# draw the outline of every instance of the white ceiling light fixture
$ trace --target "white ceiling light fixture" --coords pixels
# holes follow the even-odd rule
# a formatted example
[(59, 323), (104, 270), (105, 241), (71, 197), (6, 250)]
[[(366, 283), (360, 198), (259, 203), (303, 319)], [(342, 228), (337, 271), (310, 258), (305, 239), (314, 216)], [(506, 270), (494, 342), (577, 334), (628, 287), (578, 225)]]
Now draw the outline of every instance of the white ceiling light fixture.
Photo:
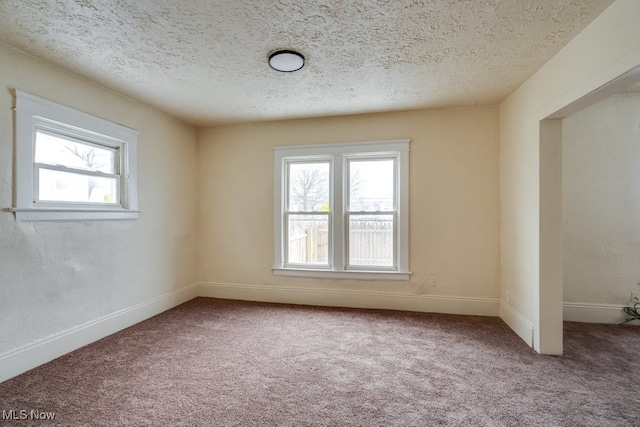
[(293, 72), (301, 69), (305, 63), (305, 59), (303, 55), (297, 52), (290, 50), (279, 50), (269, 55), (269, 64), (274, 70), (282, 72)]

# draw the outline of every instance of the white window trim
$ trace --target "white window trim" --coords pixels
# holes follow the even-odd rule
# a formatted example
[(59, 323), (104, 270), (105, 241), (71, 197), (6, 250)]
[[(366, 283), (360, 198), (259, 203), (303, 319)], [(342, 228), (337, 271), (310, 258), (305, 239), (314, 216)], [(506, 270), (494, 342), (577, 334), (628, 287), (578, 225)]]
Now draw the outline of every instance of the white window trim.
[[(284, 146), (274, 147), (274, 266), (272, 270), (276, 275), (306, 277), (365, 280), (405, 281), (410, 279), (409, 259), (409, 138), (399, 140), (391, 140), (293, 146)], [(332, 156), (336, 161), (333, 167), (340, 168), (343, 172), (333, 176), (335, 180), (333, 187), (343, 186), (342, 179), (344, 168), (344, 157), (378, 154), (392, 153), (396, 156), (398, 168), (397, 179), (398, 202), (397, 213), (397, 257), (395, 270), (357, 269), (344, 269), (344, 250), (343, 245), (345, 240), (339, 231), (334, 233), (335, 237), (333, 247), (328, 250), (335, 262), (331, 268), (315, 268), (285, 267), (284, 245), (283, 214), (285, 203), (285, 166), (287, 161), (297, 159), (304, 160)], [(331, 188), (333, 222), (344, 221), (344, 212), (345, 194), (341, 198), (335, 196)]]
[[(137, 131), (24, 92), (16, 89), (15, 169), (14, 206), (11, 210), (19, 221), (57, 221), (137, 219), (139, 215), (137, 184)], [(91, 204), (75, 205), (71, 203), (57, 202), (36, 203), (35, 198), (34, 176), (35, 158), (35, 132), (38, 127), (45, 127), (51, 129), (63, 129), (67, 133), (80, 138), (89, 136), (93, 139), (104, 141), (122, 151), (120, 176), (121, 184), (120, 204), (112, 207), (102, 204)]]

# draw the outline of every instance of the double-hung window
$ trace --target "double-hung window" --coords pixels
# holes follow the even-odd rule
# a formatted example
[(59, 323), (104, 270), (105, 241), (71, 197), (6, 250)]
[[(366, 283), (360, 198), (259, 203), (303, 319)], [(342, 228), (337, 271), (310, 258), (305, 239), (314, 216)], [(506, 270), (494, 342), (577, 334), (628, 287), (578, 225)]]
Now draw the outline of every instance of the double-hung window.
[(16, 91), (16, 194), (14, 211), (18, 220), (80, 220), (103, 219), (137, 219), (136, 158), (137, 131), (98, 118), (20, 91)]
[(409, 140), (368, 142), (279, 147), (275, 147), (275, 248), (274, 274), (318, 277), (394, 280), (408, 280), (408, 162)]

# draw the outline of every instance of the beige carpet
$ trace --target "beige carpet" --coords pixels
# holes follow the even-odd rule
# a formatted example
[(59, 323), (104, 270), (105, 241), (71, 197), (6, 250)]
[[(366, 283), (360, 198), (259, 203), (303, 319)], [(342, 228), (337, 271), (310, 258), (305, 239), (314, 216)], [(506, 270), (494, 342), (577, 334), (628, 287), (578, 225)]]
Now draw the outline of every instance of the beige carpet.
[(21, 411), (55, 412), (55, 420), (0, 420), (1, 425), (146, 426), (610, 426), (640, 426), (640, 327), (565, 323), (565, 357), (538, 356), (498, 318), (293, 306), (198, 298), (153, 318), (0, 384), (0, 410), (19, 416)]

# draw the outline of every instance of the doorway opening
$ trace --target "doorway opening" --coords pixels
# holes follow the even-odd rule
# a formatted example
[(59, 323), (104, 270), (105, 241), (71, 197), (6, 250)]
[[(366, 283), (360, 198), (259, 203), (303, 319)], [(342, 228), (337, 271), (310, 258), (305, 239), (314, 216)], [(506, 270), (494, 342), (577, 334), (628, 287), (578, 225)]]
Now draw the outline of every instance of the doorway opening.
[[(598, 114), (594, 109), (605, 108), (611, 115), (615, 107), (607, 104), (611, 97), (632, 94), (640, 85), (640, 67), (636, 67), (623, 75), (540, 121), (540, 341), (551, 353), (562, 354), (563, 320), (579, 320), (576, 316), (589, 314), (594, 321), (607, 322), (607, 316), (611, 317), (616, 310), (621, 316), (622, 293), (621, 284), (614, 284), (612, 290), (597, 289), (593, 283), (583, 290), (589, 294), (585, 297), (577, 297), (580, 277), (572, 278), (565, 291), (565, 274), (570, 274), (589, 263), (589, 256), (597, 249), (598, 243), (585, 243), (594, 236), (585, 235), (579, 244), (572, 239), (586, 228), (596, 227), (599, 221), (605, 221), (606, 213), (612, 211), (598, 205), (597, 190), (604, 194), (615, 185), (615, 180), (602, 184), (600, 189), (594, 188), (598, 184), (597, 175), (593, 169), (596, 165), (605, 172), (616, 168), (612, 153), (609, 159), (589, 158), (595, 154), (590, 152), (588, 148), (575, 147), (572, 138), (580, 138), (576, 134), (569, 136), (574, 127), (586, 123), (590, 114)], [(591, 179), (589, 188), (578, 189), (580, 183), (570, 182), (580, 176)], [(601, 279), (612, 266), (593, 263), (589, 266), (600, 270)], [(569, 220), (563, 214), (565, 202), (574, 216), (581, 217)], [(640, 129), (635, 128), (635, 143), (640, 146)], [(623, 276), (632, 274), (633, 268), (619, 269)], [(619, 262), (630, 257), (631, 250), (620, 255)], [(592, 168), (579, 162), (589, 159)], [(565, 162), (562, 157), (565, 153), (572, 157)], [(603, 299), (603, 293), (609, 293), (612, 299)], [(578, 301), (565, 301), (565, 292), (570, 299)], [(594, 210), (584, 208), (589, 202)], [(640, 193), (640, 181), (635, 187)], [(606, 263), (608, 258), (604, 255), (601, 259)], [(573, 194), (562, 194), (565, 189)], [(633, 152), (632, 148), (626, 147), (627, 152)], [(565, 256), (565, 249), (569, 249), (569, 255)], [(607, 119), (616, 122), (615, 116)], [(589, 124), (597, 127), (599, 122)], [(640, 251), (640, 228), (638, 234)], [(631, 223), (628, 217), (624, 224)], [(606, 139), (606, 134), (598, 137)], [(599, 147), (606, 152), (607, 147)], [(583, 321), (589, 317), (582, 317)]]

